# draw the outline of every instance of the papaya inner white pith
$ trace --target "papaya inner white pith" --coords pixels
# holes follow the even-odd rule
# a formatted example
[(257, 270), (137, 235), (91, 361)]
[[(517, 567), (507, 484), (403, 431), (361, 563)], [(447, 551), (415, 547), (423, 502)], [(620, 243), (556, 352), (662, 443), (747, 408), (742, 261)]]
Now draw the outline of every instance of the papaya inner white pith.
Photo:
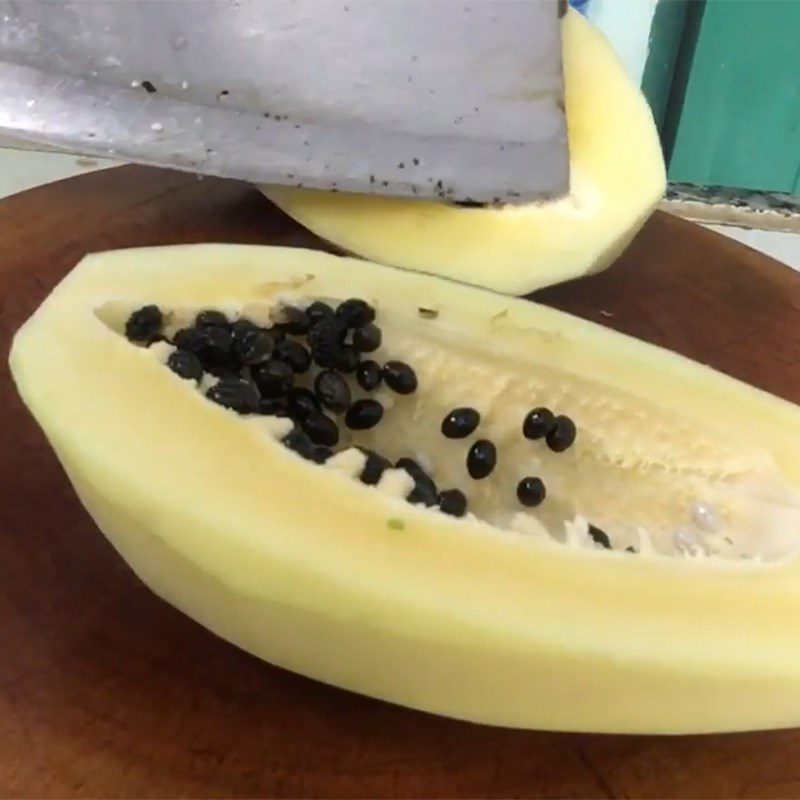
[[(352, 430), (334, 413), (340, 435), (332, 451), (339, 454), (324, 466), (346, 472), (355, 480), (366, 474), (367, 455), (353, 447), (374, 451), (394, 465), (401, 459), (413, 459), (431, 476), (439, 490), (456, 490), (467, 498), (469, 513), (503, 530), (550, 539), (574, 547), (601, 547), (609, 543), (615, 552), (774, 562), (795, 553), (800, 527), (800, 497), (777, 470), (769, 453), (703, 426), (681, 414), (681, 409), (660, 407), (604, 382), (602, 376), (580, 377), (535, 359), (523, 365), (492, 349), (491, 341), (468, 340), (438, 321), (435, 312), (421, 307), (415, 320), (395, 318), (390, 311), (379, 311), (382, 344), (368, 356), (381, 364), (394, 359), (412, 366), (419, 384), (417, 391), (403, 396), (383, 385), (372, 391), (362, 390), (352, 374), (342, 373), (353, 400), (376, 399), (384, 411), (379, 423), (369, 430)], [(543, 441), (531, 441), (522, 435), (523, 420), (533, 407), (547, 407), (574, 420), (578, 430), (574, 446), (555, 453)], [(284, 296), (271, 302), (225, 305), (228, 320), (248, 319), (260, 326), (274, 325), (289, 307), (304, 308), (318, 298)], [(165, 309), (163, 334), (167, 339), (149, 347), (164, 363), (175, 348), (169, 342), (179, 330), (191, 326), (200, 308)], [(470, 407), (480, 412), (480, 426), (466, 439), (450, 439), (441, 434), (442, 421), (451, 409)], [(475, 481), (467, 469), (467, 454), (477, 440), (489, 440), (497, 450), (497, 464), (488, 477)], [(518, 483), (526, 476), (538, 476), (547, 488), (546, 499), (533, 509), (522, 507), (517, 496)], [(392, 495), (407, 496), (415, 484), (402, 469), (389, 469), (383, 477), (370, 482)], [(97, 315), (120, 334), (134, 308), (130, 304), (107, 303)], [(321, 368), (314, 363), (308, 371), (294, 376), (294, 386), (312, 389)], [(219, 379), (206, 373), (200, 381), (185, 381), (207, 394)], [(288, 420), (272, 430), (281, 439), (292, 428)], [(165, 369), (165, 379), (180, 379)]]

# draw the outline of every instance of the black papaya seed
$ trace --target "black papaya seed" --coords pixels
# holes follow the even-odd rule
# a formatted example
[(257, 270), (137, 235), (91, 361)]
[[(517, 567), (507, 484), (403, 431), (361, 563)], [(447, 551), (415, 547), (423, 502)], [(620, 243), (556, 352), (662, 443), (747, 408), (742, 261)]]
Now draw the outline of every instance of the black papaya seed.
[(303, 429), (314, 444), (323, 445), (330, 447), (335, 446), (339, 440), (339, 429), (335, 422), (328, 416), (315, 410), (308, 413), (302, 423)]
[(413, 393), (417, 389), (418, 383), (416, 373), (408, 364), (400, 361), (393, 360), (385, 363), (382, 372), (386, 385), (396, 393), (404, 395)]
[(329, 447), (322, 445), (314, 445), (309, 454), (308, 458), (315, 463), (320, 464), (324, 463), (333, 456), (333, 450)]
[(306, 310), (306, 313), (312, 326), (323, 318), (331, 318), (335, 316), (335, 313), (332, 307), (327, 303), (320, 301), (315, 301), (310, 304)]
[(338, 351), (336, 358), (336, 368), (340, 371), (346, 373), (350, 373), (354, 372), (358, 365), (359, 361), (358, 353), (353, 345), (344, 344)]
[(237, 337), (236, 332), (233, 333), (233, 343), (234, 351), (240, 363), (244, 365), (253, 365), (267, 360), (272, 354), (274, 347), (274, 340), (268, 332), (256, 329), (244, 336)]
[(359, 328), (374, 321), (375, 317), (375, 309), (365, 301), (357, 298), (352, 298), (342, 302), (336, 309), (336, 317), (348, 328)]
[(164, 316), (158, 306), (150, 304), (142, 307), (132, 313), (125, 324), (125, 335), (131, 341), (150, 343), (160, 334)]
[(310, 353), (314, 362), (320, 367), (326, 369), (332, 369), (336, 368), (340, 362), (340, 347), (338, 346), (326, 347), (318, 346), (311, 349)]
[(306, 433), (300, 428), (296, 426), (282, 439), (282, 443), (289, 449), (295, 452), (305, 458), (311, 458), (315, 447)]
[(347, 332), (347, 328), (336, 316), (320, 318), (310, 329), (308, 335), (308, 343), (313, 348), (320, 346), (336, 346), (340, 345), (344, 342)]
[(195, 322), (196, 327), (200, 328), (204, 328), (212, 326), (217, 327), (226, 327), (230, 324), (227, 317), (224, 313), (217, 310), (203, 310), (196, 315)]
[(256, 385), (263, 396), (271, 399), (285, 396), (293, 384), (293, 373), (288, 365), (274, 358), (253, 367), (251, 373)]
[(313, 360), (320, 366), (324, 368), (331, 368), (336, 367), (340, 359), (340, 353), (347, 330), (335, 317), (324, 317), (311, 327), (308, 337), (308, 343)]
[(336, 413), (342, 413), (350, 406), (351, 394), (347, 383), (340, 373), (327, 368), (318, 374), (314, 383), (314, 390), (322, 406)]
[(365, 464), (359, 477), (362, 482), (367, 485), (374, 485), (378, 483), (385, 470), (393, 467), (390, 461), (373, 450), (361, 448), (366, 456)]
[(497, 457), (495, 444), (488, 440), (483, 439), (475, 442), (468, 452), (467, 461), (467, 468), (469, 473), (472, 478), (478, 480), (486, 478), (495, 469)]
[(381, 369), (377, 362), (370, 360), (360, 362), (356, 369), (356, 380), (359, 386), (366, 391), (373, 391), (379, 386), (382, 380), (382, 374)]
[(525, 476), (518, 484), (516, 492), (518, 500), (523, 506), (530, 507), (534, 507), (540, 505), (546, 497), (546, 490), (544, 484), (540, 478), (532, 476)]
[(245, 318), (240, 318), (231, 324), (231, 330), (234, 341), (234, 346), (238, 349), (249, 334), (257, 332), (261, 329), (250, 320)]
[(467, 505), (467, 499), (464, 493), (457, 489), (443, 490), (439, 495), (438, 503), (440, 509), (443, 513), (457, 517), (461, 517), (466, 513)]
[(445, 437), (455, 439), (464, 438), (472, 434), (477, 428), (480, 422), (480, 415), (478, 411), (469, 407), (460, 407), (452, 410), (446, 415), (441, 424), (441, 431)]
[(233, 366), (236, 359), (233, 350), (233, 337), (230, 328), (210, 325), (202, 328), (205, 338), (205, 342), (200, 353), (201, 360), (206, 364), (225, 364)]
[(411, 476), (415, 483), (414, 488), (406, 499), (412, 503), (422, 503), (427, 506), (432, 506), (438, 504), (438, 491), (434, 481), (416, 461), (410, 458), (405, 457), (397, 460), (396, 467), (403, 469)]
[(376, 426), (382, 419), (384, 410), (382, 404), (373, 399), (368, 398), (357, 400), (348, 408), (345, 417), (345, 423), (348, 428), (352, 430), (367, 430)]
[(598, 544), (607, 549), (611, 549), (612, 547), (610, 537), (602, 530), (596, 526), (590, 523), (588, 529), (589, 534), (593, 541)]
[(546, 442), (548, 447), (554, 452), (560, 453), (566, 450), (574, 443), (576, 436), (576, 427), (573, 421), (568, 417), (564, 415), (554, 417), (552, 426), (546, 436)]
[(249, 413), (258, 410), (259, 398), (258, 393), (255, 388), (250, 382), (234, 378), (227, 378), (220, 381), (209, 389), (206, 395), (209, 400), (239, 413)]
[(524, 420), (522, 429), (524, 437), (530, 440), (536, 440), (545, 437), (551, 429), (553, 425), (554, 417), (553, 413), (550, 409), (543, 407), (538, 407), (530, 411), (526, 416)]
[(309, 332), (310, 326), (310, 320), (307, 313), (300, 309), (290, 306), (283, 309), (283, 314), (284, 320), (280, 324), (283, 330), (290, 334), (299, 336), (304, 335)]
[(272, 337), (274, 342), (276, 345), (282, 342), (286, 339), (286, 332), (279, 325), (275, 325), (265, 329)]
[(264, 415), (283, 417), (289, 416), (289, 409), (286, 400), (281, 398), (269, 398), (261, 397), (258, 404), (257, 413)]
[(296, 387), (289, 390), (286, 397), (289, 414), (299, 420), (305, 419), (311, 412), (319, 412), (321, 408), (319, 401), (314, 393), (309, 389), (302, 387)]
[(285, 340), (274, 347), (273, 357), (287, 364), (295, 374), (305, 373), (310, 367), (311, 363), (311, 356), (309, 352), (303, 345), (296, 341), (289, 340)]
[(169, 356), (167, 362), (167, 366), (176, 374), (182, 378), (198, 381), (202, 378), (203, 372), (202, 364), (199, 359), (194, 353), (185, 350), (175, 349)]
[(382, 342), (382, 330), (373, 323), (369, 323), (356, 329), (353, 334), (353, 345), (358, 352), (365, 353), (373, 352), (379, 348)]
[(205, 332), (201, 329), (191, 327), (177, 331), (173, 338), (173, 343), (180, 349), (199, 355), (202, 353), (207, 341)]

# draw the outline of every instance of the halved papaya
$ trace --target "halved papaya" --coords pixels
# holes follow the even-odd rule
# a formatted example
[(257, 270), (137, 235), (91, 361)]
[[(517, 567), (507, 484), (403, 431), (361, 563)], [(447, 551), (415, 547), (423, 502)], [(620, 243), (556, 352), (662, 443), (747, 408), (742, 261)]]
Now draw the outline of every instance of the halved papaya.
[[(799, 408), (686, 359), (552, 309), (435, 278), (308, 250), (229, 245), (122, 250), (86, 257), (15, 336), (10, 363), (18, 389), (54, 447), (87, 510), (130, 566), (156, 593), (223, 638), (275, 664), (351, 690), (424, 710), (485, 723), (565, 730), (674, 733), (788, 726), (800, 723), (800, 507)], [(380, 419), (363, 412), (363, 400), (380, 405)], [(363, 362), (373, 361), (378, 371), (365, 381)]]
[(275, 185), (260, 187), (269, 199), (314, 233), (352, 253), (382, 263), (430, 273), (516, 295), (605, 268), (623, 251), (664, 193), (666, 178), (661, 148), (649, 107), (603, 35), (577, 12), (569, 10), (562, 23), (566, 113), (570, 154), (570, 193), (552, 202), (479, 208), (461, 207), (440, 202), (307, 190)]

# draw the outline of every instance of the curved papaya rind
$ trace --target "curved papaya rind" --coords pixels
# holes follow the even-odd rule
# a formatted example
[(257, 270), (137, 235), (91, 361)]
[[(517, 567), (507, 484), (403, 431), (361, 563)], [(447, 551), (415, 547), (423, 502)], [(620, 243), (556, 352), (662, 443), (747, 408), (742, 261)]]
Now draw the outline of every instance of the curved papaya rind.
[[(800, 429), (798, 408), (679, 356), (551, 309), (423, 276), (301, 249), (200, 245), (123, 251), (89, 257), (67, 278), (15, 338), (10, 361), (18, 388), (60, 457), (81, 499), (115, 547), (154, 591), (224, 638), (273, 663), (348, 689), (432, 712), (486, 723), (565, 730), (677, 733), (793, 726), (800, 722), (800, 578), (798, 560), (767, 566), (682, 560), (567, 548), (409, 506), (335, 472), (314, 472), (314, 504), (306, 501), (313, 469), (249, 422), (210, 403), (179, 380), (150, 355), (108, 328), (91, 312), (111, 298), (135, 305), (218, 307), (230, 301), (258, 302), (293, 285), (323, 298), (351, 294), (370, 297), (377, 289), (392, 312), (416, 314), (420, 296), (439, 311), (439, 318), (468, 338), (492, 335), (493, 348), (526, 363), (533, 341), (546, 341), (536, 358), (591, 374), (655, 403), (679, 401), (688, 414), (759, 441), (794, 485), (800, 485), (800, 463), (791, 431)], [(386, 524), (400, 516), (404, 530)]]
[(570, 194), (550, 203), (480, 209), (459, 207), (438, 202), (309, 190), (273, 185), (259, 187), (272, 202), (311, 231), (347, 251), (377, 262), (437, 275), (515, 295), (606, 268), (626, 247), (664, 193), (666, 177), (658, 135), (648, 106), (604, 36), (572, 9), (563, 20), (563, 62), (565, 78), (565, 98), (570, 154)]

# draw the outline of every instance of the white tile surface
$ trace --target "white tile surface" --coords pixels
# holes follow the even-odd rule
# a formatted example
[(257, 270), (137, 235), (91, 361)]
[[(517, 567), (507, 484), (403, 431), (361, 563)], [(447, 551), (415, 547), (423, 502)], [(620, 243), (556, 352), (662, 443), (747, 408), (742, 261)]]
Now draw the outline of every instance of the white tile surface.
[[(0, 148), (0, 198), (43, 184), (114, 165), (114, 161), (87, 159), (62, 154)], [(800, 271), (800, 234), (746, 229), (736, 227), (710, 224), (706, 227), (731, 237), (782, 261)]]
[(778, 260), (783, 262), (797, 270), (800, 270), (800, 233), (795, 233), (748, 229), (725, 225), (707, 224), (705, 227), (723, 234), (765, 253)]
[[(58, 153), (40, 152), (0, 148), (0, 198), (43, 184), (113, 165), (112, 161), (93, 159), (87, 159)], [(96, 165), (91, 167), (92, 162)]]

